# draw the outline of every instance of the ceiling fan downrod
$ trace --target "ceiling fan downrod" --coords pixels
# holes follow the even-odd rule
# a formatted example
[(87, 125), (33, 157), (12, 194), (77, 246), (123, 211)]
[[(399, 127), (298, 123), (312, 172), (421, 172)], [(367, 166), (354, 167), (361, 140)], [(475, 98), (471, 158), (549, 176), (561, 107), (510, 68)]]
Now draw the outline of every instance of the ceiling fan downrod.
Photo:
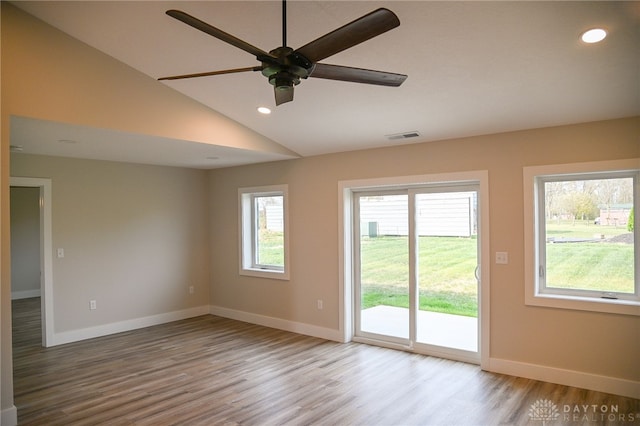
[(287, 19), (286, 4), (286, 0), (283, 0), (282, 3), (282, 46), (285, 47), (287, 46)]

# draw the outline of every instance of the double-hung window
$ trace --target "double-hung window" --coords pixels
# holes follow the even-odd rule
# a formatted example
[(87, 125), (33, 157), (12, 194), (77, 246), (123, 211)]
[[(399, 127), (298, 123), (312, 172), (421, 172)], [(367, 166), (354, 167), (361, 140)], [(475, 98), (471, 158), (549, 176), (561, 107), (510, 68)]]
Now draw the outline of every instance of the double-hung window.
[(239, 189), (240, 231), (240, 274), (277, 279), (289, 279), (288, 244), (288, 214), (287, 185), (270, 186)]
[(637, 213), (640, 203), (640, 159), (604, 162), (532, 167), (524, 169), (525, 215), (525, 263), (526, 303), (530, 305), (640, 315), (640, 242)]

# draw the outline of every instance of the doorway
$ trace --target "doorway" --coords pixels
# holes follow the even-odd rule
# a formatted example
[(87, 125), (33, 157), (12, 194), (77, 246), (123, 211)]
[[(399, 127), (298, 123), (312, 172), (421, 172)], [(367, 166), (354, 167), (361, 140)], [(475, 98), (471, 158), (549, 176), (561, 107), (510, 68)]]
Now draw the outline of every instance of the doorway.
[[(405, 178), (399, 183), (376, 185), (380, 180), (342, 183), (344, 220), (345, 244), (344, 270), (345, 298), (345, 326), (351, 321), (352, 332), (345, 332), (346, 339), (396, 348), (468, 362), (480, 363), (489, 357), (481, 350), (488, 347), (488, 242), (482, 238), (483, 233), (488, 234), (488, 217), (487, 175), (478, 171), (479, 180), (442, 180), (442, 175), (417, 177), (414, 183)], [(483, 291), (482, 280), (487, 280)]]
[(47, 347), (53, 345), (53, 299), (52, 246), (52, 210), (51, 205), (52, 201), (51, 180), (39, 178), (10, 177), (10, 188), (37, 188), (39, 191), (38, 203), (39, 213), (39, 238), (40, 284), (41, 316), (42, 346)]

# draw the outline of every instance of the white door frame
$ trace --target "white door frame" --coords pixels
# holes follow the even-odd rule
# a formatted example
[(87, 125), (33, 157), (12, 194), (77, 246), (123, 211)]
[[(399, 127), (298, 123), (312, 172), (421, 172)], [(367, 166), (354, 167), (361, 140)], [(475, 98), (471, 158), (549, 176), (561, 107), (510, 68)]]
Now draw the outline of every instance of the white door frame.
[(368, 189), (392, 189), (396, 187), (406, 187), (437, 184), (460, 184), (465, 182), (477, 184), (479, 188), (478, 201), (478, 223), (480, 236), (479, 259), (480, 270), (479, 275), (479, 341), (480, 367), (486, 370), (489, 366), (490, 346), (490, 273), (489, 216), (489, 191), (488, 170), (475, 171), (382, 178), (342, 181), (338, 182), (339, 218), (338, 228), (339, 236), (339, 330), (344, 342), (352, 341), (354, 334), (354, 317), (353, 300), (354, 296), (353, 240), (353, 226), (352, 195), (354, 191)]
[(52, 186), (51, 179), (23, 177), (10, 177), (10, 187), (31, 187), (40, 189), (39, 205), (40, 209), (40, 260), (41, 280), (40, 284), (41, 294), (41, 317), (42, 339), (42, 346), (48, 347), (53, 345), (53, 276), (52, 265), (53, 261), (52, 226)]

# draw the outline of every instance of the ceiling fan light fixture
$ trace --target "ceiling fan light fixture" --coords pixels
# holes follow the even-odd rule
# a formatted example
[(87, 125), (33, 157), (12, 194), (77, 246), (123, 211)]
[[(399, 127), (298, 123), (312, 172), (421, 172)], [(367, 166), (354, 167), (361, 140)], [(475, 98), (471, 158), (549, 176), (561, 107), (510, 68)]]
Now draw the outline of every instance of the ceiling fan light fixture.
[(277, 73), (270, 76), (269, 81), (276, 89), (281, 90), (287, 90), (296, 85), (300, 83), (300, 78), (297, 76), (287, 72), (282, 71)]
[(606, 30), (601, 28), (594, 28), (586, 31), (581, 34), (581, 39), (584, 43), (591, 44), (600, 42), (606, 38), (607, 34)]

